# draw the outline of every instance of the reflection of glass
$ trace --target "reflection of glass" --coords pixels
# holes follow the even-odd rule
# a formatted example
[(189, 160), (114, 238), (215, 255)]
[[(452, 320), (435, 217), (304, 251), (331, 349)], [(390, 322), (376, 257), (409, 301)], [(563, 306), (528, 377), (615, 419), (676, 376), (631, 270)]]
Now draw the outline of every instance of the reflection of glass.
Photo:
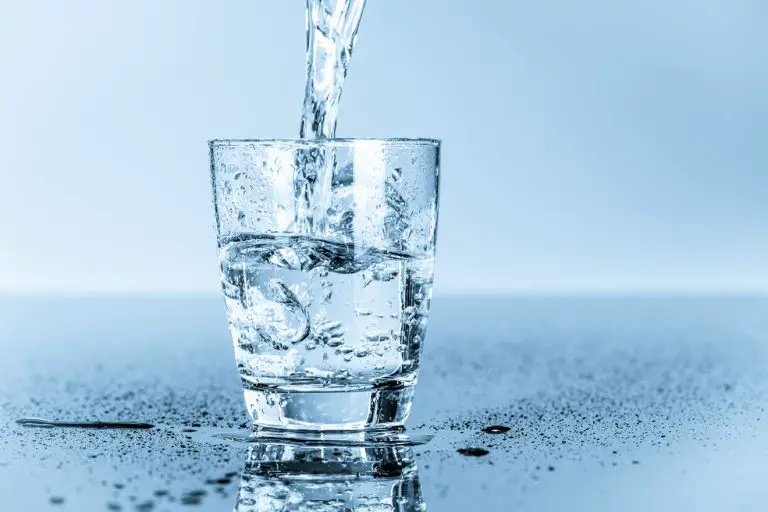
[(236, 506), (235, 512), (316, 511), (415, 512), (427, 510), (422, 497), (412, 448), (404, 446), (378, 446), (360, 447), (291, 445), (268, 443), (256, 443), (249, 448)]
[(213, 189), (219, 252), (220, 276), (236, 358), (244, 388), (247, 407), (257, 426), (284, 429), (338, 431), (402, 426), (409, 412), (420, 365), (431, 295), (438, 206), (439, 141), (422, 139), (359, 140), (349, 139), (316, 140), (217, 140), (210, 143)]

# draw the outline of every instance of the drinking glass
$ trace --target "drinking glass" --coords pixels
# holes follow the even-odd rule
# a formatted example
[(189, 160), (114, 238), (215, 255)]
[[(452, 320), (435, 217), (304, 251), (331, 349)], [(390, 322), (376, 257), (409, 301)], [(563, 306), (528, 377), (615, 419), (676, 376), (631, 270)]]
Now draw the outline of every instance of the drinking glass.
[(431, 296), (438, 210), (440, 141), (426, 139), (322, 139), (318, 140), (214, 140), (209, 143), (221, 284), (238, 368), (242, 379), (247, 408), (257, 427), (314, 431), (346, 431), (401, 426), (409, 414), (419, 370)]

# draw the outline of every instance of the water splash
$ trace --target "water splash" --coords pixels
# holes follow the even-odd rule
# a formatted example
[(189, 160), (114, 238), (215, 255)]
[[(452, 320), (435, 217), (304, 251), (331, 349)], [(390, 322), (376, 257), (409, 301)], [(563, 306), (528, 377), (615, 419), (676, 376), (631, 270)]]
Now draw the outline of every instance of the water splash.
[(310, 139), (331, 138), (335, 136), (339, 102), (365, 4), (365, 0), (307, 0), (306, 22), (307, 40), (307, 79), (303, 111), (300, 130), (300, 137)]

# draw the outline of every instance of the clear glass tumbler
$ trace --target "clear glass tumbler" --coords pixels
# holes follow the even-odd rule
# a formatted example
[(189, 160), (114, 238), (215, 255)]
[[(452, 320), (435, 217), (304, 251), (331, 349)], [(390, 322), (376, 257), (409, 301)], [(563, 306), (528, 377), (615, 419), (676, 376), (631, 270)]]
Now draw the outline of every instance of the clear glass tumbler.
[(218, 240), (220, 275), (229, 324), (248, 409), (257, 427), (300, 430), (344, 431), (401, 426), (409, 414), (420, 363), (433, 282), (433, 267), (438, 213), (439, 141), (424, 139), (329, 139), (325, 140), (215, 140), (210, 142), (211, 170)]

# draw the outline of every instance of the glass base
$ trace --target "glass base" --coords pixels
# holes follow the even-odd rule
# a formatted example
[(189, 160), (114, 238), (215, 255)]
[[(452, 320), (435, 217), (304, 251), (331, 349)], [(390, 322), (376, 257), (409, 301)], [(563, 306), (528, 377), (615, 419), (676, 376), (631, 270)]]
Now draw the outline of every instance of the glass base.
[(283, 390), (272, 387), (263, 387), (250, 385), (244, 392), (246, 406), (257, 428), (309, 431), (352, 431), (370, 429), (389, 429), (402, 427), (410, 412), (413, 396), (414, 386), (406, 386), (394, 388), (382, 388), (323, 391)]

